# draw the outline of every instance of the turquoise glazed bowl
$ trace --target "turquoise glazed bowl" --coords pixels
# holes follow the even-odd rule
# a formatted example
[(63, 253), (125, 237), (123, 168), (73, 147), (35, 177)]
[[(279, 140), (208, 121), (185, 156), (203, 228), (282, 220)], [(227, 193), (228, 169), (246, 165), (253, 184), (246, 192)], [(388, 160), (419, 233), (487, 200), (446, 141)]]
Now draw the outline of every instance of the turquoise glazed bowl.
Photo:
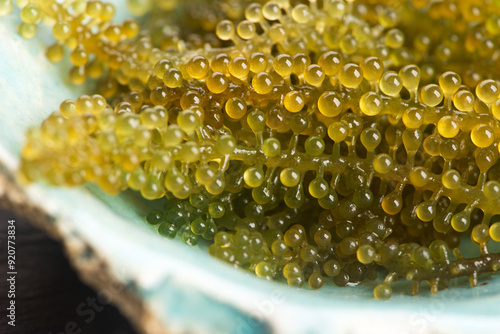
[[(67, 247), (69, 256), (84, 279), (92, 280), (86, 272), (90, 269), (78, 264), (82, 257), (92, 257), (105, 264), (108, 278), (119, 283), (120, 291), (109, 298), (128, 315), (142, 332), (153, 333), (345, 333), (500, 333), (500, 275), (481, 276), (478, 288), (471, 289), (466, 280), (456, 282), (455, 286), (433, 295), (426, 289), (417, 297), (412, 297), (410, 285), (403, 282), (394, 285), (393, 298), (387, 301), (378, 301), (373, 298), (373, 282), (354, 287), (339, 288), (330, 283), (320, 290), (295, 289), (280, 283), (263, 280), (211, 258), (205, 249), (187, 246), (180, 241), (163, 239), (144, 219), (148, 204), (131, 191), (115, 197), (110, 197), (92, 186), (74, 189), (50, 187), (42, 184), (18, 185), (15, 176), (26, 130), (37, 125), (65, 99), (77, 97), (86, 88), (70, 86), (66, 80), (67, 66), (54, 65), (47, 61), (44, 54), (46, 43), (43, 33), (28, 42), (17, 35), (19, 12), (0, 19), (0, 167), (4, 178), (9, 180), (9, 188), (3, 189), (4, 196), (8, 196), (10, 191), (18, 191), (26, 204), (34, 206), (50, 217), (50, 227), (44, 226), (58, 236)], [(138, 317), (127, 303), (139, 303), (143, 317)], [(94, 285), (103, 295), (110, 290), (109, 286), (102, 283)], [(124, 302), (120, 298), (121, 293), (136, 296)], [(73, 251), (83, 244), (85, 251)]]

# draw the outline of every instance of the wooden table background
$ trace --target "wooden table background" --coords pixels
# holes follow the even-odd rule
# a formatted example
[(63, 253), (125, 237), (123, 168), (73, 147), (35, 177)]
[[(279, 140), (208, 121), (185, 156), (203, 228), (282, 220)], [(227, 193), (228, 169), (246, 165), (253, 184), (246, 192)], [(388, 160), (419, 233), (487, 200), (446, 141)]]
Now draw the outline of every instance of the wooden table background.
[[(88, 313), (84, 316), (77, 309), (79, 305), (97, 299), (97, 293), (82, 283), (65, 258), (61, 245), (49, 237), (42, 231), (30, 225), (28, 221), (10, 212), (0, 208), (0, 334), (29, 334), (33, 333), (58, 334), (132, 334), (136, 333), (127, 321), (114, 306), (108, 304), (101, 307), (96, 307), (95, 316), (92, 320)], [(15, 298), (16, 306), (16, 327), (7, 325), (8, 290), (7, 277), (7, 223), (9, 219), (15, 219), (16, 233), (16, 294)]]

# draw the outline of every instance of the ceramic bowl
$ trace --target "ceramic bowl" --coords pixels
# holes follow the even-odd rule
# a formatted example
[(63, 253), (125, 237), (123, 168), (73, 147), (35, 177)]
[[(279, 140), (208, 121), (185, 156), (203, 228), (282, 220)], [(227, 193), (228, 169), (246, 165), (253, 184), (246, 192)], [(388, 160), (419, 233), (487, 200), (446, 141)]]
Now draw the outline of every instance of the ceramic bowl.
[[(144, 216), (150, 203), (139, 199), (136, 194), (129, 192), (112, 198), (92, 186), (81, 188), (55, 188), (42, 184), (20, 185), (16, 182), (15, 175), (26, 130), (37, 125), (65, 99), (75, 98), (87, 88), (70, 86), (65, 79), (68, 66), (47, 62), (44, 53), (46, 42), (43, 32), (29, 42), (18, 36), (19, 12), (0, 19), (0, 164), (3, 175), (9, 182), (2, 194), (8, 197), (10, 192), (18, 192), (23, 205), (34, 206), (51, 220), (44, 227), (60, 238), (67, 248), (69, 257), (84, 279), (90, 281), (101, 271), (106, 271), (106, 279), (94, 284), (102, 295), (106, 295), (131, 318), (141, 331), (149, 333), (343, 333), (500, 333), (500, 275), (481, 276), (479, 287), (471, 289), (465, 281), (456, 282), (456, 286), (432, 295), (424, 287), (420, 296), (413, 298), (409, 285), (395, 284), (393, 297), (388, 301), (378, 301), (373, 298), (373, 284), (341, 288), (328, 284), (320, 290), (295, 289), (278, 282), (266, 281), (210, 257), (205, 249), (185, 246), (181, 241), (164, 239), (151, 227), (145, 223)], [(118, 282), (119, 291), (112, 291), (106, 280)], [(140, 304), (139, 309), (129, 304)], [(120, 5), (121, 17), (125, 15)], [(122, 295), (133, 296), (124, 299)]]

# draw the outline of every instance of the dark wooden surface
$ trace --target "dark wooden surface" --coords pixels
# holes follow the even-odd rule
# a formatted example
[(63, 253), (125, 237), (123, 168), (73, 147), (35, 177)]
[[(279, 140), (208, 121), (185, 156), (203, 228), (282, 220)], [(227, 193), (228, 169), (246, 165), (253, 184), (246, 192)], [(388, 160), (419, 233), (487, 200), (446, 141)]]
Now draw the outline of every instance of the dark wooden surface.
[[(136, 333), (125, 318), (111, 304), (101, 303), (102, 299), (98, 299), (97, 293), (82, 283), (65, 258), (61, 245), (47, 236), (44, 232), (31, 226), (26, 220), (0, 208), (0, 334), (20, 333), (71, 334), (131, 334)], [(7, 283), (7, 223), (9, 219), (15, 219), (16, 233), (16, 287), (15, 296), (16, 316), (15, 327), (9, 326), (7, 315), (9, 285)]]

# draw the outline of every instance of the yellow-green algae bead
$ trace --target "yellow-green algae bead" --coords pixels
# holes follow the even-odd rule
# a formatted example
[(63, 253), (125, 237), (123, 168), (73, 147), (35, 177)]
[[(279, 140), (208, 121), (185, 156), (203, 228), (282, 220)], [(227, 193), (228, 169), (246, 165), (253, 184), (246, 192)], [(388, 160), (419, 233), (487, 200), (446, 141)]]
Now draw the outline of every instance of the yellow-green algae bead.
[(281, 150), (281, 145), (280, 141), (276, 138), (271, 137), (264, 140), (262, 148), (265, 155), (269, 157), (274, 157), (279, 155)]
[(238, 56), (231, 60), (228, 65), (229, 73), (233, 76), (239, 79), (243, 79), (247, 77), (250, 71), (250, 67), (248, 62), (246, 58)]
[(392, 71), (390, 71), (383, 74), (379, 81), (379, 87), (382, 92), (386, 95), (391, 96), (398, 96), (403, 86), (403, 83), (401, 77), (396, 73)]
[(300, 174), (298, 170), (296, 168), (292, 167), (287, 167), (289, 168), (284, 168), (280, 173), (280, 180), (283, 185), (287, 187), (295, 187), (300, 181)]
[(262, 8), (260, 4), (256, 3), (250, 3), (245, 10), (245, 18), (251, 22), (255, 22), (253, 23), (259, 22), (262, 18)]
[(213, 72), (207, 79), (206, 83), (207, 87), (212, 93), (216, 94), (220, 94), (224, 92), (227, 88), (228, 86), (228, 82), (227, 78), (223, 73), (219, 72)]
[(59, 21), (53, 26), (52, 31), (55, 38), (59, 41), (64, 41), (70, 37), (71, 35), (71, 27), (69, 23), (63, 21)]
[(360, 66), (356, 64), (352, 63), (347, 63), (349, 64), (344, 65), (341, 70), (339, 74), (339, 79), (342, 85), (349, 88), (354, 88), (358, 87), (361, 83), (363, 79), (363, 72)]
[(457, 170), (451, 169), (444, 172), (441, 179), (442, 181), (443, 186), (449, 189), (459, 189), (461, 185), (461, 181), (460, 174)]
[(246, 114), (247, 110), (247, 106), (244, 100), (240, 99), (242, 98), (233, 97), (226, 102), (225, 106), (225, 110), (228, 116), (235, 120), (243, 118)]
[(484, 185), (483, 192), (486, 198), (493, 200), (497, 199), (500, 195), (500, 184), (499, 182), (494, 180), (490, 180)]
[(424, 187), (429, 181), (430, 175), (426, 168), (424, 167), (414, 167), (410, 172), (409, 176), (411, 184), (415, 186), (416, 187)]
[(290, 55), (286, 54), (280, 54), (274, 59), (273, 64), (272, 63), (274, 69), (280, 76), (285, 77), (289, 76), (292, 72), (293, 66), (293, 59)]
[(248, 114), (247, 118), (247, 122), (249, 126), (253, 132), (260, 132), (264, 130), (266, 123), (266, 117), (264, 112), (258, 109), (254, 109)]
[(292, 19), (296, 22), (300, 24), (304, 24), (308, 22), (313, 19), (313, 15), (310, 10), (309, 6), (302, 4), (298, 4), (300, 5), (295, 6), (292, 11)]
[(322, 67), (316, 64), (310, 64), (306, 69), (304, 73), (304, 78), (307, 83), (313, 86), (320, 87), (325, 77), (325, 73)]
[(457, 92), (460, 87), (461, 83), (462, 82), (460, 77), (457, 73), (449, 71), (444, 73), (439, 77), (439, 85), (442, 89), (445, 96), (452, 96)]
[(348, 132), (349, 131), (348, 127), (345, 123), (341, 122), (334, 122), (329, 125), (328, 130), (328, 135), (335, 143), (339, 143), (343, 141), (347, 138)]
[(274, 23), (271, 27), (269, 31), (269, 36), (271, 40), (277, 43), (283, 42), (286, 38), (287, 36), (287, 32), (282, 24), (278, 23)]
[(317, 136), (311, 136), (306, 139), (304, 146), (306, 153), (312, 156), (317, 156), (323, 153), (325, 146), (323, 139)]
[(494, 117), (498, 120), (500, 120), (500, 99), (497, 100), (497, 101), (492, 104), (491, 108), (491, 112)]
[(36, 24), (26, 23), (23, 22), (19, 27), (19, 34), (24, 38), (29, 39), (33, 38), (36, 34), (38, 29)]
[(362, 132), (360, 136), (360, 139), (362, 144), (368, 151), (372, 151), (380, 144), (382, 137), (379, 130), (375, 128), (365, 128)]
[(279, 19), (281, 15), (281, 9), (276, 2), (272, 1), (270, 1), (265, 3), (262, 10), (263, 16), (268, 20), (273, 21)]
[(365, 92), (361, 97), (359, 101), (359, 105), (361, 110), (365, 115), (370, 116), (375, 116), (379, 114), (383, 109), (383, 102), (381, 98), (377, 93), (373, 92)]
[(216, 33), (217, 37), (224, 41), (226, 40), (230, 40), (234, 37), (235, 33), (235, 29), (233, 24), (231, 21), (227, 20), (220, 20), (216, 27)]
[(214, 182), (216, 176), (216, 172), (214, 169), (207, 165), (203, 166), (201, 166), (196, 169), (195, 175), (196, 179), (200, 184), (205, 186), (210, 184)]
[(375, 257), (376, 253), (374, 248), (370, 245), (361, 245), (356, 252), (357, 258), (360, 263), (364, 264), (368, 264), (372, 263)]
[(267, 57), (262, 53), (260, 52), (253, 52), (249, 59), (250, 72), (257, 73), (266, 71), (266, 70), (268, 63)]
[(392, 295), (392, 289), (389, 283), (388, 282), (384, 282), (379, 284), (374, 288), (374, 297), (377, 299), (390, 299)]
[(326, 75), (330, 76), (334, 76), (338, 74), (341, 68), (343, 58), (341, 54), (335, 51), (330, 51), (323, 53), (318, 60), (318, 65), (320, 65), (324, 70)]
[(500, 242), (500, 222), (499, 222), (492, 224), (489, 229), (489, 233), (492, 239), (497, 242)]
[(499, 92), (500, 92), (500, 88), (497, 82), (493, 80), (489, 79), (481, 82), (476, 86), (476, 94), (477, 98), (487, 104), (491, 104), (495, 102), (498, 98)]
[(423, 118), (424, 118), (423, 114), (421, 110), (417, 108), (407, 108), (403, 114), (402, 119), (403, 123), (407, 128), (412, 129), (417, 129), (421, 127), (423, 123)]
[(305, 104), (305, 100), (304, 97), (301, 92), (297, 91), (292, 91), (288, 93), (287, 93), (284, 98), (284, 105), (287, 110), (293, 113), (296, 113), (302, 110)]
[(272, 265), (268, 262), (262, 261), (258, 263), (255, 268), (255, 274), (259, 277), (269, 279), (271, 279), (274, 272)]
[(453, 229), (458, 232), (463, 232), (467, 230), (469, 228), (470, 224), (470, 213), (466, 211), (463, 211), (456, 214), (452, 217), (451, 224)]
[(495, 137), (494, 130), (489, 125), (485, 124), (479, 124), (473, 128), (470, 134), (471, 139), (474, 144), (478, 147), (484, 148), (489, 146), (493, 144)]
[(217, 139), (215, 147), (217, 151), (221, 154), (226, 155), (232, 154), (233, 153), (235, 148), (236, 148), (236, 141), (234, 137), (230, 135), (222, 135)]
[(469, 112), (467, 111), (472, 111), (474, 107), (475, 99), (474, 95), (469, 91), (467, 90), (459, 90), (458, 92), (453, 95), (453, 102), (456, 108), (460, 111)]
[(327, 117), (334, 117), (339, 115), (342, 111), (342, 99), (340, 95), (336, 92), (332, 91), (325, 91), (318, 99), (318, 108), (321, 114)]
[(489, 234), (489, 227), (484, 224), (477, 224), (473, 229), (471, 235), (471, 239), (476, 242), (479, 243), (486, 243), (489, 239), (490, 235)]
[(13, 7), (12, 0), (0, 0), (0, 16), (4, 16), (8, 14), (12, 11)]
[(407, 65), (400, 69), (399, 74), (400, 77), (402, 81), (404, 87), (408, 89), (410, 91), (417, 91), (420, 80), (420, 70), (418, 66), (414, 65)]
[(440, 135), (446, 138), (452, 138), (458, 135), (460, 129), (458, 121), (453, 117), (451, 116), (444, 116), (438, 121), (437, 128)]
[(312, 197), (317, 198), (321, 198), (327, 195), (329, 190), (329, 187), (327, 182), (324, 178), (320, 177), (317, 177), (311, 181), (308, 188), (310, 193)]
[(397, 29), (390, 29), (385, 35), (385, 45), (393, 49), (398, 49), (402, 47), (405, 41), (405, 36), (403, 32), (401, 30)]
[(179, 113), (177, 117), (177, 123), (181, 130), (187, 133), (188, 134), (194, 133), (197, 128), (199, 127), (200, 123), (200, 122), (199, 118), (195, 112), (189, 109), (188, 109)]
[(265, 175), (261, 165), (255, 165), (246, 169), (243, 176), (244, 176), (244, 180), (246, 185), (252, 188), (254, 188), (258, 187), (263, 183), (265, 179)]
[(59, 110), (62, 116), (66, 118), (67, 119), (76, 115), (77, 115), (76, 108), (75, 100), (67, 99), (60, 104)]
[(433, 84), (429, 84), (421, 88), (419, 96), (420, 96), (420, 101), (426, 105), (432, 107), (437, 106), (443, 99), (443, 92), (441, 88), (437, 85)]
[(203, 79), (208, 76), (209, 71), (210, 69), (208, 60), (205, 57), (201, 56), (195, 56), (189, 60), (186, 65), (186, 71), (189, 76), (193, 78), (198, 80)]
[(385, 174), (391, 171), (393, 167), (393, 161), (391, 157), (388, 154), (384, 153), (380, 153), (374, 158), (373, 162), (373, 166), (375, 171), (381, 174)]
[(21, 18), (24, 23), (31, 24), (36, 23), (40, 20), (41, 16), (41, 10), (39, 6), (34, 2), (30, 2), (29, 4), (24, 7), (21, 11)]
[(362, 68), (364, 78), (369, 81), (374, 82), (379, 80), (383, 73), (384, 67), (383, 62), (377, 57), (369, 57), (365, 59), (364, 59), (362, 63), (360, 64), (361, 70)]
[(238, 25), (237, 28), (237, 32), (239, 37), (246, 40), (251, 39), (256, 36), (256, 28), (254, 24), (250, 21), (246, 20), (242, 20)]
[(267, 94), (271, 92), (273, 88), (273, 82), (271, 77), (268, 73), (264, 72), (260, 72), (255, 75), (252, 80), (252, 86), (255, 92), (259, 94), (263, 95)]
[(163, 79), (164, 84), (169, 88), (176, 88), (181, 86), (183, 80), (183, 76), (181, 72), (178, 69), (174, 68), (169, 68), (165, 73)]

